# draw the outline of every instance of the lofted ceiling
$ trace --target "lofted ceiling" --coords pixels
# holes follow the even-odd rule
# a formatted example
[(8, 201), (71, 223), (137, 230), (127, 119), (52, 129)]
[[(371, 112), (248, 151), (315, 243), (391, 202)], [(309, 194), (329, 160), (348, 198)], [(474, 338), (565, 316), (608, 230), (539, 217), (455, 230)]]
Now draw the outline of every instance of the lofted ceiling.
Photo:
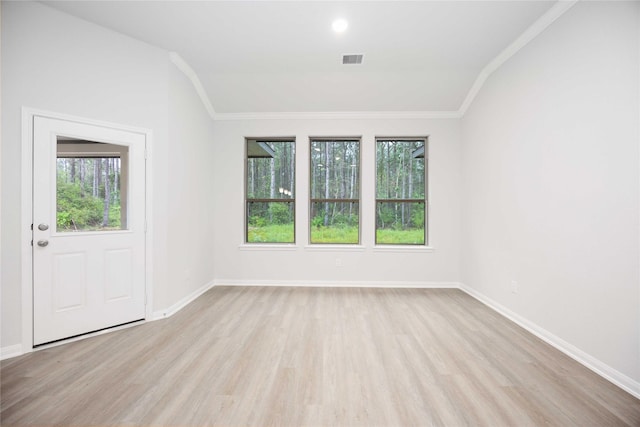
[[(216, 113), (343, 112), (393, 112), (416, 111), (443, 112), (458, 111), (486, 66), (554, 6), (555, 1), (286, 1), (44, 1), (47, 5), (175, 53), (195, 72)], [(365, 54), (361, 65), (342, 65), (342, 54)], [(344, 33), (334, 33), (331, 23), (337, 18), (347, 19), (348, 27)]]

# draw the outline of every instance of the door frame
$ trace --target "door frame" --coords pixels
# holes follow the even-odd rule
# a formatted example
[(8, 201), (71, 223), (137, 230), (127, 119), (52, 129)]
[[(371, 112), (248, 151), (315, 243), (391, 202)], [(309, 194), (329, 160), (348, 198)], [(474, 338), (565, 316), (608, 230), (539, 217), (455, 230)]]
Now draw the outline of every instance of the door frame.
[[(152, 207), (152, 157), (152, 130), (70, 115), (25, 107), (22, 107), (21, 157), (21, 272), (22, 304), (21, 329), (22, 342), (21, 355), (34, 351), (33, 339), (34, 333), (33, 316), (34, 312), (33, 301), (33, 248), (32, 244), (33, 232), (31, 228), (33, 223), (33, 155), (34, 149), (33, 130), (35, 117), (42, 117), (110, 128), (141, 134), (145, 137), (145, 175), (144, 179), (145, 191), (145, 303), (145, 320), (151, 320), (153, 311), (152, 302), (153, 281), (152, 276), (152, 217), (151, 211)], [(99, 331), (61, 342), (68, 342), (104, 333), (106, 331)]]

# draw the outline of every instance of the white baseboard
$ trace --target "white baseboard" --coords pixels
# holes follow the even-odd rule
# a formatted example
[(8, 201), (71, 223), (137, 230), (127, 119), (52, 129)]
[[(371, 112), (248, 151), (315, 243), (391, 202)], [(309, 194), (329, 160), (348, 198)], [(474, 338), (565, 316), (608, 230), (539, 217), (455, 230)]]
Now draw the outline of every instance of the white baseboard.
[(23, 353), (21, 344), (15, 344), (17, 345), (13, 345), (0, 348), (0, 360), (2, 360), (22, 355)]
[(172, 316), (193, 301), (213, 287), (216, 284), (212, 281), (202, 286), (190, 294), (184, 297), (174, 304), (167, 308), (162, 310), (154, 311), (151, 318), (147, 320), (153, 321), (163, 319)]
[(470, 287), (461, 284), (460, 289), (487, 306), (520, 326), (526, 330), (547, 343), (607, 380), (639, 399), (640, 399), (640, 382), (634, 380), (555, 335), (514, 312)]
[(215, 280), (215, 286), (261, 286), (284, 287), (350, 287), (373, 288), (426, 288), (424, 289), (436, 288), (459, 289), (461, 284), (458, 282), (436, 282), (408, 281), (404, 282), (400, 281), (318, 281), (280, 280), (276, 281), (268, 280)]

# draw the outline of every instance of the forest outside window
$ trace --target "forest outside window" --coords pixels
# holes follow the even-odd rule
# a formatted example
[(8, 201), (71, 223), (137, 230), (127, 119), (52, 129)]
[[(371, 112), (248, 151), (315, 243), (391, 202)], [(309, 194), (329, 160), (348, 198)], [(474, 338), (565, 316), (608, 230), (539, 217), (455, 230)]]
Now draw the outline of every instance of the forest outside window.
[(426, 212), (427, 164), (427, 138), (376, 138), (376, 245), (425, 245), (427, 241)]
[(128, 163), (128, 147), (63, 137), (58, 137), (57, 144), (56, 175), (56, 231), (61, 233), (72, 232), (83, 232), (112, 231), (128, 229), (127, 221)]
[(360, 140), (356, 138), (348, 139), (341, 139), (315, 138), (310, 140), (310, 242), (314, 244), (359, 244), (360, 238)]
[(246, 182), (245, 243), (295, 243), (295, 143), (294, 139), (283, 138), (279, 139), (257, 139), (246, 138)]

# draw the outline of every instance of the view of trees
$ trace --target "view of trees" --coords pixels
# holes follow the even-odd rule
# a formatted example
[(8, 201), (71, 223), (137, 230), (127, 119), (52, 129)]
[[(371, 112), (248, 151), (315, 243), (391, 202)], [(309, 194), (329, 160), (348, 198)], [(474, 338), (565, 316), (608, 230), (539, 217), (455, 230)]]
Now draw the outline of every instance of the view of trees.
[[(310, 243), (321, 243), (359, 244), (360, 239), (360, 141), (356, 139), (329, 139), (324, 138), (310, 140), (310, 172), (309, 179), (310, 201)], [(377, 138), (376, 143), (376, 244), (426, 244), (425, 216), (426, 208), (426, 184), (425, 139), (387, 139)], [(250, 243), (293, 243), (295, 239), (295, 142), (291, 140), (247, 140), (246, 191), (246, 241)]]
[(246, 216), (247, 224), (247, 242), (282, 243), (293, 243), (295, 239), (294, 227), (295, 173), (295, 145), (293, 141), (255, 141), (247, 140), (246, 196), (247, 200)]
[(88, 231), (121, 228), (121, 212), (120, 181), (121, 165), (120, 158), (105, 157), (97, 158), (73, 157), (57, 158), (57, 198), (56, 221), (58, 231)]
[[(377, 139), (376, 144), (376, 244), (425, 244), (425, 201), (426, 183), (425, 140)], [(360, 141), (317, 139), (310, 143), (310, 243), (359, 243), (360, 157)], [(246, 209), (247, 242), (293, 243), (295, 239), (295, 144), (293, 140), (273, 141), (247, 140)], [(57, 229), (61, 231), (83, 231), (121, 228), (121, 162), (119, 157), (59, 157), (57, 161)]]
[(311, 165), (310, 175), (311, 187), (311, 231), (310, 235), (311, 243), (345, 243), (358, 244), (359, 240), (360, 156), (360, 142), (356, 140), (313, 140), (310, 147)]
[(376, 244), (425, 244), (425, 175), (424, 140), (400, 140), (378, 139), (376, 143)]

